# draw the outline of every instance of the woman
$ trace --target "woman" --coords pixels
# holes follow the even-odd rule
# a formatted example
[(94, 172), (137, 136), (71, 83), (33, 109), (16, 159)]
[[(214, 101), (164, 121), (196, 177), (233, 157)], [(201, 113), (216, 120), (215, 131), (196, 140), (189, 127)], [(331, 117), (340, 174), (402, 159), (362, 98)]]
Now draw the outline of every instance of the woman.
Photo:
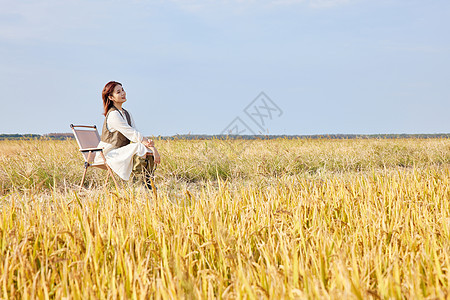
[[(97, 147), (102, 148), (108, 164), (115, 173), (125, 180), (129, 180), (133, 171), (133, 179), (144, 184), (151, 189), (150, 180), (155, 164), (160, 164), (160, 156), (154, 145), (153, 141), (146, 138), (136, 129), (134, 121), (130, 113), (122, 107), (123, 103), (127, 101), (125, 91), (120, 82), (110, 81), (103, 87), (102, 95), (105, 119), (102, 130), (101, 141)], [(100, 157), (96, 157), (96, 160), (100, 161)]]

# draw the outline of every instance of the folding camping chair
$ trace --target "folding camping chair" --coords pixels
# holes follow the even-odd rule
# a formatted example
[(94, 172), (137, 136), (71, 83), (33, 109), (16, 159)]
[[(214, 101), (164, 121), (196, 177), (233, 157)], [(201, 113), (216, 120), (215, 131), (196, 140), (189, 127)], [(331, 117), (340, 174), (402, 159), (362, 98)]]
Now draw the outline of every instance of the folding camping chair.
[[(117, 190), (118, 188), (117, 182), (111, 169), (106, 162), (106, 159), (103, 153), (103, 148), (97, 148), (100, 141), (100, 137), (98, 133), (96, 125), (91, 126), (81, 125), (75, 125), (71, 124), (70, 126), (73, 132), (82, 154), (85, 161), (84, 166), (85, 169), (83, 174), (82, 179), (80, 186), (80, 191), (83, 186), (87, 171), (88, 167), (95, 167), (107, 170), (108, 174), (105, 183), (105, 185), (111, 175), (112, 178)], [(96, 163), (94, 162), (95, 156), (99, 152), (104, 162)]]

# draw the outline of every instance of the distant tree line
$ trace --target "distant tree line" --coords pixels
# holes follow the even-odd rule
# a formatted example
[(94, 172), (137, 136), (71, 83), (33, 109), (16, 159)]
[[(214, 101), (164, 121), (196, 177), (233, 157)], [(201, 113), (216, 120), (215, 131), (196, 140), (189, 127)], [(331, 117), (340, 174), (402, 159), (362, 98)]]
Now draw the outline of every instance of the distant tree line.
[(438, 134), (372, 134), (368, 135), (354, 134), (333, 134), (311, 135), (178, 135), (167, 137), (159, 137), (162, 139), (167, 139), (174, 140), (178, 139), (191, 140), (204, 140), (219, 139), (224, 140), (231, 139), (259, 140), (264, 139), (391, 139), (414, 138), (420, 139), (429, 138), (450, 138), (450, 133), (440, 133)]
[(60, 140), (73, 139), (74, 137), (72, 133), (49, 133), (51, 134), (46, 134), (42, 135), (38, 134), (0, 134), (0, 140), (22, 140), (37, 139), (41, 139)]
[(41, 135), (35, 134), (0, 134), (0, 140), (20, 140), (33, 139), (37, 139), (41, 138)]
[[(165, 140), (210, 140), (215, 139), (226, 140), (243, 139), (248, 140), (283, 139), (391, 139), (414, 138), (420, 139), (433, 138), (450, 138), (450, 133), (440, 133), (438, 134), (373, 134), (367, 135), (353, 134), (305, 135), (190, 135), (158, 136), (158, 138)], [(61, 140), (73, 139), (74, 137), (72, 133), (51, 133), (43, 135), (33, 134), (0, 134), (0, 140), (17, 140), (38, 139)]]
[(54, 140), (60, 140), (73, 139), (74, 137), (73, 133), (51, 133), (43, 135), (43, 137)]

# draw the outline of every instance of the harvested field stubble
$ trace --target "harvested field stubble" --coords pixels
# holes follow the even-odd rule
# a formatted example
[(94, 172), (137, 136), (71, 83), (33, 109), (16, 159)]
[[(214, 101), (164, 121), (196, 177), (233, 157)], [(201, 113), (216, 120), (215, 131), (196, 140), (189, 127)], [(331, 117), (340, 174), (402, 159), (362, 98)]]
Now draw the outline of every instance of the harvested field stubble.
[(76, 184), (81, 180), (82, 160), (74, 141), (0, 141), (1, 178), (0, 227), (0, 297), (144, 298), (148, 296), (158, 298), (356, 298), (448, 298), (450, 274), (450, 192), (449, 188), (450, 139), (414, 140), (280, 140), (265, 141), (158, 141), (163, 163), (158, 169), (158, 200), (154, 201), (153, 196), (126, 186), (117, 192), (112, 186), (103, 187), (105, 172), (90, 170), (88, 177), (89, 190), (78, 191)]

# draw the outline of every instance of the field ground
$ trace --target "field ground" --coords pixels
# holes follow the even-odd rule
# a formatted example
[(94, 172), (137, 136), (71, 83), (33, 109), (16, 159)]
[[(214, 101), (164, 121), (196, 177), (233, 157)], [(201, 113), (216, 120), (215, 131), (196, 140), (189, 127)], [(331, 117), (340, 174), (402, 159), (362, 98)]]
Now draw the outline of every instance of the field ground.
[(74, 141), (0, 141), (0, 298), (166, 298), (198, 298), (389, 299), (435, 299), (450, 297), (450, 139), (354, 140), (279, 140), (265, 141), (181, 140), (156, 142), (163, 160), (157, 171), (158, 198), (126, 184), (116, 192), (113, 184), (104, 187), (105, 171), (89, 170), (85, 189), (77, 191), (83, 169), (81, 156)]

